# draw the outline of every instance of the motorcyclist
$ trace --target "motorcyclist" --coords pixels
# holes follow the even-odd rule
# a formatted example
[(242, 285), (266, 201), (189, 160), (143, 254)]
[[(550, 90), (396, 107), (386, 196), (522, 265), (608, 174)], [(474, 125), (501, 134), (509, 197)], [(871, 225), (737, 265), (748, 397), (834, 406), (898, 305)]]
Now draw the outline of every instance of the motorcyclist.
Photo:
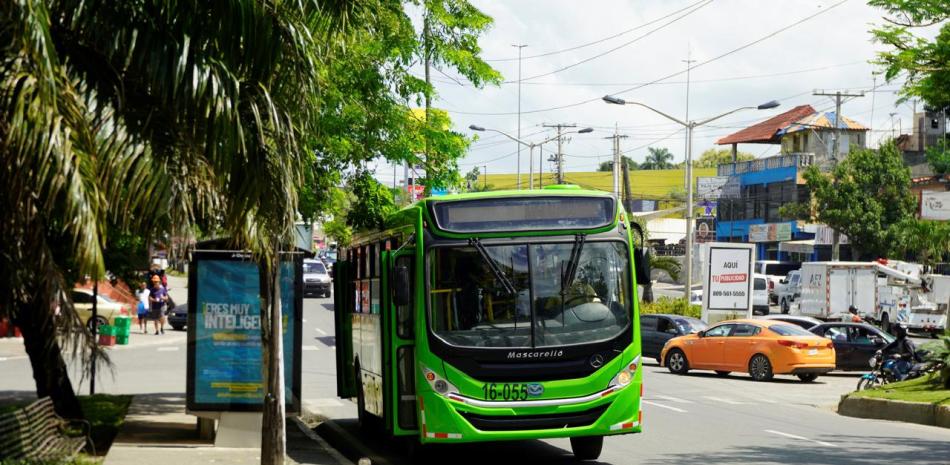
[(900, 379), (904, 379), (911, 370), (914, 364), (921, 361), (917, 354), (915, 345), (909, 338), (905, 324), (901, 323), (895, 326), (896, 339), (881, 350), (885, 357), (896, 355), (900, 356), (895, 368)]

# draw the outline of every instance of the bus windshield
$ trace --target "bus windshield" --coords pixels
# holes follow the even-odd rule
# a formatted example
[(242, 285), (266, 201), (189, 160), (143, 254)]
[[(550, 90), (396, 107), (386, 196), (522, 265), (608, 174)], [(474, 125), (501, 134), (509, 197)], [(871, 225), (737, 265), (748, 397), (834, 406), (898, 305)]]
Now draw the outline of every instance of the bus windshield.
[(460, 247), (438, 247), (429, 252), (429, 314), (431, 331), (448, 344), (461, 347), (518, 348), (552, 347), (601, 341), (614, 338), (630, 326), (629, 254), (626, 244), (617, 241), (603, 242), (571, 242), (518, 245), (479, 245)]

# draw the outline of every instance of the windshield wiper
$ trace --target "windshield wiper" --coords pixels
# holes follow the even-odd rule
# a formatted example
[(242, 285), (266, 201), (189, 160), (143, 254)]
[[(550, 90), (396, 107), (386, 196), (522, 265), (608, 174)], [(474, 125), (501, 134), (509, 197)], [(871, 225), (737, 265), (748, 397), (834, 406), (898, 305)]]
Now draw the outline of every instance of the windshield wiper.
[(475, 248), (486, 263), (496, 279), (496, 280), (500, 282), (505, 291), (511, 295), (516, 295), (517, 291), (515, 287), (508, 277), (501, 270), (489, 254), (478, 238), (473, 238), (469, 240), (469, 244)]
[(583, 247), (586, 240), (586, 235), (577, 235), (574, 242), (568, 264), (561, 281), (561, 292), (562, 296), (566, 293), (573, 283), (575, 279)]

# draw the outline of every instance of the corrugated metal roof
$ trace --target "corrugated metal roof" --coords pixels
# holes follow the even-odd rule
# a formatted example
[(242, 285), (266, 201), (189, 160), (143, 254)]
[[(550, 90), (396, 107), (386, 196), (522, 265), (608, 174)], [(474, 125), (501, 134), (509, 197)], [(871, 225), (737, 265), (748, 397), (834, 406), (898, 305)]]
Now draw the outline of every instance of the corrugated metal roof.
[[(787, 127), (779, 131), (779, 135), (783, 135), (813, 128), (824, 129), (834, 129), (835, 112), (824, 112), (822, 113), (814, 113), (798, 120)], [(857, 131), (865, 131), (869, 129), (846, 116), (841, 116), (838, 120), (838, 127), (841, 129)]]
[(800, 105), (786, 112), (722, 138), (715, 142), (719, 145), (725, 145), (741, 143), (768, 143), (777, 144), (780, 140), (779, 131), (785, 128), (790, 124), (816, 112), (810, 105)]

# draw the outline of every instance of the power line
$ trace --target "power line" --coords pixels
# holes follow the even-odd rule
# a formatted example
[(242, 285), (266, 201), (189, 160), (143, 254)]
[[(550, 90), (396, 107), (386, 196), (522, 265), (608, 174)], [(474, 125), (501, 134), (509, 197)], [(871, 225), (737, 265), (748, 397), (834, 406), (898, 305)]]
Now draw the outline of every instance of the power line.
[[(686, 73), (687, 69), (694, 69), (708, 64), (731, 55), (769, 39), (781, 33), (821, 15), (826, 13), (848, 1), (849, 0), (840, 0), (830, 6), (803, 18), (752, 41), (705, 61), (699, 63), (689, 68), (681, 70), (642, 84), (615, 92), (614, 95), (624, 94)], [(600, 96), (586, 100), (547, 108), (530, 110), (522, 110), (522, 114), (538, 113), (565, 109), (575, 107), (594, 102), (601, 102)], [(468, 112), (446, 109), (450, 113), (469, 115), (500, 116), (516, 114), (509, 112)]]
[[(555, 74), (578, 66), (609, 54), (633, 44), (665, 28), (694, 13), (704, 7), (712, 3), (713, 0), (705, 0), (705, 3), (700, 4), (699, 6), (673, 19), (666, 23), (614, 48), (552, 71), (536, 75), (522, 79), (523, 81), (527, 81)], [(513, 81), (505, 81), (510, 84)]]
[[(598, 44), (624, 35), (634, 31), (638, 30), (689, 9), (708, 0), (699, 0), (697, 2), (680, 9), (667, 14), (663, 16), (639, 25), (616, 34), (583, 44), (563, 49), (552, 51), (525, 57), (521, 59), (531, 59), (544, 57), (576, 50)], [(517, 61), (519, 58), (503, 58), (501, 59), (488, 59), (482, 60), (488, 62), (506, 62)]]

